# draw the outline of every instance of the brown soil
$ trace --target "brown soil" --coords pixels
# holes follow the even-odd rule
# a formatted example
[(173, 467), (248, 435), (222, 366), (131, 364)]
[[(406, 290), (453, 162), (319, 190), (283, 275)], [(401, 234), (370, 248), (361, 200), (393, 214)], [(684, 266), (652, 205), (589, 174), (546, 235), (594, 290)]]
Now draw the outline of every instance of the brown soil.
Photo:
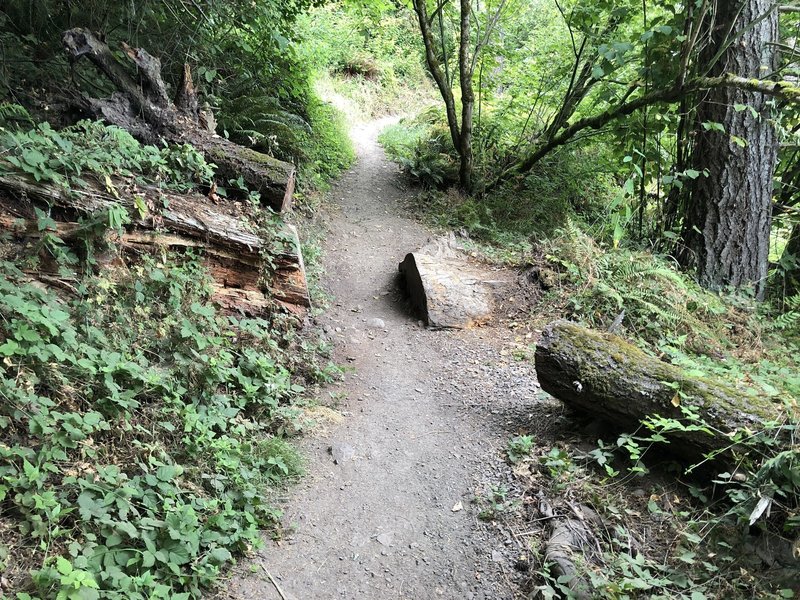
[(559, 409), (550, 401), (540, 400), (534, 370), (527, 353), (530, 337), (500, 326), (460, 332), (426, 330), (407, 310), (396, 281), (397, 266), (405, 254), (424, 245), (432, 233), (404, 215), (403, 200), (408, 195), (396, 166), (387, 160), (375, 139), (387, 120), (370, 123), (353, 131), (360, 159), (331, 192), (332, 208), (325, 213), (326, 229), (324, 286), (335, 300), (318, 322), (335, 344), (337, 362), (351, 367), (343, 381), (324, 390), (320, 402), (336, 408), (345, 418), (306, 438), (303, 444), (308, 460), (308, 477), (290, 493), (284, 508), (287, 533), (281, 542), (269, 542), (227, 587), (226, 596), (242, 599), (367, 599), (511, 599), (518, 596), (519, 556), (525, 556), (524, 543), (502, 519), (505, 506), (500, 506), (493, 521), (485, 522), (477, 516), (488, 507), (492, 487), (513, 500), (514, 477), (503, 457), (508, 438), (520, 431), (535, 433)]

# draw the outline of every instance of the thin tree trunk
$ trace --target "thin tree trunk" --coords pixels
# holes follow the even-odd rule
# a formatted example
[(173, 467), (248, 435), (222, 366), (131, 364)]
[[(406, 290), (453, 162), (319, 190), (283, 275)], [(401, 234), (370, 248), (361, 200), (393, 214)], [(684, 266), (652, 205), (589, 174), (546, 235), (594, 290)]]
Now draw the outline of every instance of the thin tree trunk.
[(473, 111), (475, 100), (472, 82), (472, 70), (469, 57), (470, 29), (470, 0), (461, 0), (460, 7), (460, 32), (459, 71), (461, 92), (462, 112), (459, 155), (460, 159), (459, 181), (461, 189), (468, 193), (472, 191), (473, 155), (472, 144), (473, 120)]
[[(757, 298), (763, 299), (767, 275), (773, 182), (778, 147), (774, 130), (769, 121), (769, 103), (765, 94), (729, 87), (709, 89), (698, 109), (698, 127), (694, 152), (694, 168), (702, 174), (695, 180), (683, 227), (684, 240), (688, 250), (682, 258), (684, 263), (696, 266), (700, 284), (711, 289), (754, 287)], [(740, 0), (718, 3), (715, 18), (718, 24), (705, 60), (711, 60), (727, 42), (729, 31), (742, 32), (711, 68), (710, 76), (728, 73), (747, 78), (758, 78), (774, 70), (775, 54), (769, 43), (777, 39), (778, 12), (771, 0)], [(701, 127), (705, 123), (721, 123), (725, 129), (725, 133)]]
[(447, 121), (452, 141), (456, 151), (460, 153), (460, 140), (461, 136), (453, 94), (450, 86), (449, 79), (443, 72), (435, 51), (433, 34), (430, 27), (426, 4), (426, 0), (413, 0), (413, 6), (417, 17), (424, 46), (427, 66), (437, 85), (445, 105)]

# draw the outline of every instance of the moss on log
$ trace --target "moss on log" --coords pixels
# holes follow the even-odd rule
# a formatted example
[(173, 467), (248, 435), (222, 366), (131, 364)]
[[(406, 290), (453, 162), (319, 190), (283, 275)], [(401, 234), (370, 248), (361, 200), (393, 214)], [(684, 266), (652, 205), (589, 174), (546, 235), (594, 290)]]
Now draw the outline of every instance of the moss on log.
[(730, 446), (730, 435), (745, 428), (756, 429), (761, 422), (779, 419), (784, 407), (772, 399), (739, 389), (714, 379), (689, 376), (681, 369), (649, 355), (630, 343), (612, 334), (595, 331), (567, 321), (558, 321), (546, 327), (535, 353), (536, 372), (543, 390), (573, 407), (614, 424), (636, 427), (646, 417), (657, 415), (688, 423), (681, 407), (693, 408), (713, 433), (701, 430), (673, 431), (669, 436), (683, 443), (672, 445), (674, 451), (685, 456), (694, 457)]

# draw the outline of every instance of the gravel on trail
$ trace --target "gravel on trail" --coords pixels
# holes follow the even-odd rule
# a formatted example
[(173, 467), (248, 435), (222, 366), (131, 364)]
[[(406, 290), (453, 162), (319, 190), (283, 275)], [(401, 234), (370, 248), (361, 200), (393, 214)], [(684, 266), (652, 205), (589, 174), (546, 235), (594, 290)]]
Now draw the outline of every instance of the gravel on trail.
[(326, 229), (323, 286), (334, 297), (329, 310), (316, 321), (334, 344), (336, 362), (349, 367), (342, 382), (323, 388), (321, 403), (333, 406), (344, 418), (338, 423), (331, 423), (300, 441), (308, 462), (306, 479), (289, 491), (284, 510), (285, 539), (267, 542), (250, 563), (245, 562), (223, 593), (226, 597), (242, 599), (444, 599), (506, 600), (520, 597), (517, 559), (525, 542), (499, 519), (488, 523), (477, 516), (490, 505), (491, 488), (512, 499), (518, 491), (503, 452), (510, 437), (519, 433), (533, 433), (560, 408), (541, 397), (532, 363), (524, 352), (530, 339), (502, 325), (465, 331), (431, 331), (410, 314), (397, 286), (397, 268), (406, 253), (423, 246), (433, 233), (404, 214), (403, 201), (408, 194), (396, 165), (387, 160), (376, 137), (388, 120), (377, 120), (353, 130), (359, 160), (333, 189), (323, 218)]

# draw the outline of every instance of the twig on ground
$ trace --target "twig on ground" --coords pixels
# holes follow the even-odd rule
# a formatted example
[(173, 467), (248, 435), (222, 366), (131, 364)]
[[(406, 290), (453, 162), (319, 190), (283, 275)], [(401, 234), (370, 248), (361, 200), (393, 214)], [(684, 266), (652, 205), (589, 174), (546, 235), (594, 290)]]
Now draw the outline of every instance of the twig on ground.
[(263, 562), (259, 561), (262, 568), (280, 596), (282, 600), (288, 600), (287, 596), (284, 593), (276, 580), (266, 567)]

